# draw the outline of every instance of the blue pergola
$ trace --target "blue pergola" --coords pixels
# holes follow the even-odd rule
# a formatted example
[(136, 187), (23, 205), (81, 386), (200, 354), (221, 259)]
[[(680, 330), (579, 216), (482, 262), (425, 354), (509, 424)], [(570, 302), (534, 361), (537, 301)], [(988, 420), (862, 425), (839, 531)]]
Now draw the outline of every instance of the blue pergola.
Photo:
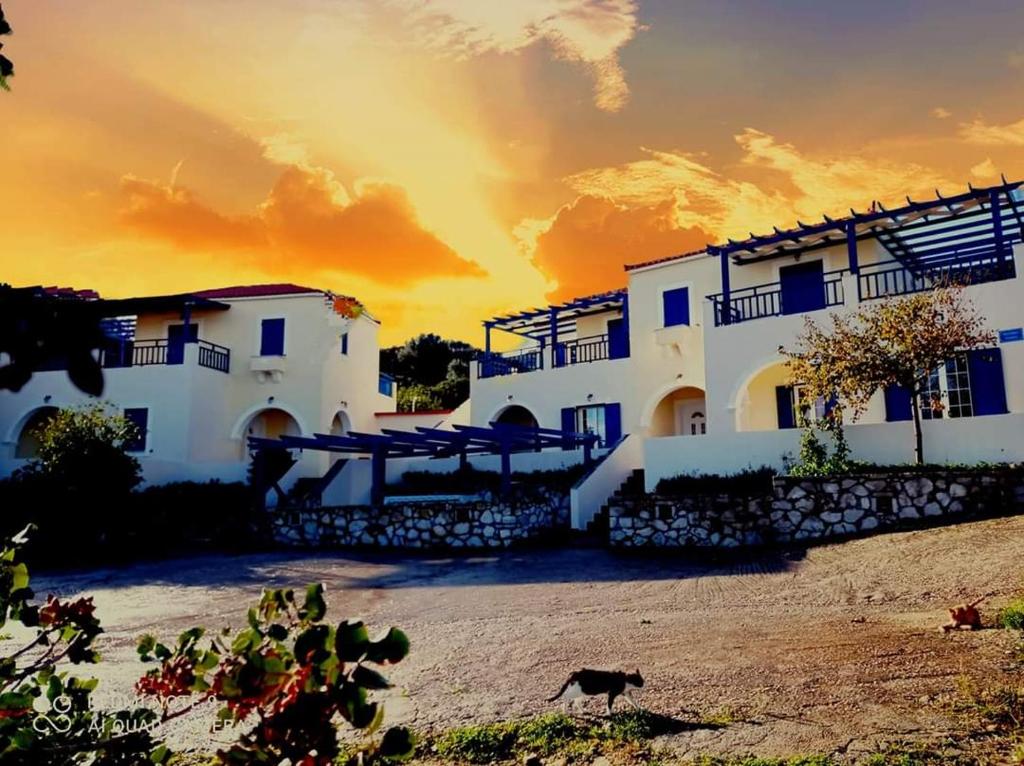
[[(435, 459), (460, 457), (460, 468), (466, 468), (471, 455), (496, 454), (501, 456), (501, 490), (504, 495), (511, 490), (511, 455), (516, 453), (537, 452), (547, 449), (573, 449), (582, 446), (584, 451), (584, 464), (592, 463), (592, 452), (598, 438), (595, 434), (569, 432), (553, 429), (493, 423), (488, 427), (455, 425), (453, 430), (419, 427), (414, 431), (383, 429), (380, 434), (349, 432), (344, 435), (318, 434), (309, 437), (283, 436), (276, 439), (249, 437), (249, 448), (255, 451), (258, 465), (270, 463), (260, 458), (260, 453), (307, 449), (351, 456), (369, 456), (372, 462), (371, 504), (378, 505), (383, 500), (386, 484), (386, 463), (387, 459), (418, 457)], [(339, 460), (324, 477), (319, 488), (321, 492), (345, 464)], [(268, 488), (279, 481), (278, 477), (264, 477)], [(286, 470), (294, 463), (279, 464)]]
[(720, 257), (722, 293), (712, 298), (720, 309), (720, 324), (733, 322), (730, 265), (744, 265), (787, 256), (792, 256), (845, 243), (847, 248), (849, 272), (859, 275), (858, 242), (874, 238), (887, 250), (899, 267), (912, 274), (969, 274), (980, 267), (990, 278), (1006, 278), (1013, 269), (1012, 246), (1022, 241), (1024, 204), (1016, 194), (1024, 181), (1008, 182), (1004, 176), (1000, 185), (982, 188), (969, 187), (966, 193), (945, 197), (936, 191), (936, 199), (918, 202), (907, 197), (907, 205), (889, 209), (875, 201), (867, 212), (850, 211), (850, 216), (836, 219), (824, 215), (821, 223), (798, 223), (796, 228), (785, 230), (775, 228), (773, 234), (755, 235), (740, 241), (730, 239), (725, 245), (708, 246), (707, 253)]
[(491, 349), (491, 331), (497, 329), (527, 337), (542, 342), (556, 343), (559, 337), (575, 332), (576, 322), (579, 318), (608, 311), (614, 309), (620, 309), (628, 316), (628, 292), (625, 288), (612, 291), (574, 299), (567, 302), (500, 316), (484, 321), (485, 333), (485, 352), (489, 353)]

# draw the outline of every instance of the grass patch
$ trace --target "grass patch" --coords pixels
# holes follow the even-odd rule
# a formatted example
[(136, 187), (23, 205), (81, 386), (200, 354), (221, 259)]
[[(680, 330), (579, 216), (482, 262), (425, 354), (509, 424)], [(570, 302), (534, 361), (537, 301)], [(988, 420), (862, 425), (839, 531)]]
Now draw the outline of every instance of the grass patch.
[(977, 731), (1006, 736), (1019, 736), (1024, 734), (1024, 688), (999, 684), (986, 687), (980, 687), (969, 679), (962, 677), (958, 681), (957, 694), (951, 705), (953, 712), (967, 719), (968, 723)]
[(1024, 630), (1024, 597), (1013, 601), (1001, 609), (997, 614), (996, 622), (1000, 627), (1018, 630)]
[(678, 723), (664, 717), (641, 710), (615, 714), (602, 722), (577, 719), (560, 712), (551, 713), (528, 719), (463, 727), (447, 731), (424, 743), (419, 754), (426, 756), (432, 753), (446, 760), (460, 763), (481, 764), (517, 760), (530, 753), (545, 757), (559, 754), (571, 762), (585, 761), (603, 752), (625, 748), (631, 750), (645, 762), (651, 762), (654, 755), (647, 747), (647, 742), (660, 734), (669, 733)]

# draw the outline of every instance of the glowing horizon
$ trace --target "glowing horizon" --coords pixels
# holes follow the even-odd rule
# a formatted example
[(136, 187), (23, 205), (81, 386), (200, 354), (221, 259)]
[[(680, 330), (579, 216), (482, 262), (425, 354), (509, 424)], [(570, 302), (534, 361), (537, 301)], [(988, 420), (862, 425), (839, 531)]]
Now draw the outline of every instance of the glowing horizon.
[(504, 312), (623, 286), (623, 266), (827, 215), (967, 188), (1024, 176), (1024, 112), (1008, 97), (1024, 86), (1024, 50), (1014, 31), (1024, 27), (1024, 9), (913, 2), (896, 11), (877, 1), (830, 9), (802, 2), (781, 8), (625, 0), (528, 0), (494, 5), (464, 0), (297, 0), (286, 8), (268, 1), (191, 0), (143, 7), (129, 0), (69, 6), (52, 0), (4, 0), (4, 10), (14, 30), (4, 49), (17, 66), (11, 93), (0, 93), (0, 254), (5, 282), (93, 288), (112, 298), (262, 282), (293, 282), (357, 296), (383, 324), (382, 343), (396, 343), (423, 331), (480, 343), (480, 320)]

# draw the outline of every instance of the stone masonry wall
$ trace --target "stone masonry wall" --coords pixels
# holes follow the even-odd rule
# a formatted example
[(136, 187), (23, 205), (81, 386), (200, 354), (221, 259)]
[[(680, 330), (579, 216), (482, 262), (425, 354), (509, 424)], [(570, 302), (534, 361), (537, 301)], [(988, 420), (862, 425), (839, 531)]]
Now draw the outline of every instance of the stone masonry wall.
[(1024, 511), (1024, 471), (1013, 469), (1003, 469), (990, 472), (954, 471), (923, 474), (901, 473), (877, 473), (836, 478), (775, 477), (772, 489), (759, 496), (703, 495), (680, 496), (646, 495), (616, 497), (609, 507), (609, 542), (614, 547), (733, 547), (782, 543), (867, 534), (881, 530)]
[(522, 490), (507, 498), (486, 493), (464, 499), (395, 499), (380, 507), (350, 506), (274, 511), (271, 519), (274, 540), (280, 544), (305, 547), (361, 547), (425, 549), (502, 548), (528, 541), (537, 541), (568, 530), (570, 513), (568, 492), (540, 489)]

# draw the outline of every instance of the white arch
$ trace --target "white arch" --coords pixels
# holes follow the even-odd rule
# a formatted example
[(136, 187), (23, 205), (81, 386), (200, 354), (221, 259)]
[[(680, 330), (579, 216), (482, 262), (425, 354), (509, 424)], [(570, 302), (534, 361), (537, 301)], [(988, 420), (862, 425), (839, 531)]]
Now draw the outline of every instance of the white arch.
[(43, 404), (31, 408), (24, 413), (23, 416), (15, 421), (10, 428), (5, 438), (5, 442), (11, 444), (17, 444), (24, 429), (33, 416), (41, 410), (60, 410), (58, 406), (51, 404)]
[(245, 435), (245, 430), (250, 421), (261, 412), (269, 410), (281, 410), (293, 418), (299, 429), (301, 435), (310, 435), (311, 433), (302, 419), (291, 406), (276, 402), (264, 403), (252, 406), (244, 412), (236, 422), (231, 432), (231, 439), (242, 439)]
[(493, 411), (491, 415), (486, 422), (488, 424), (496, 421), (499, 416), (509, 408), (518, 406), (526, 410), (531, 414), (539, 426), (541, 424), (540, 419), (537, 414), (537, 409), (523, 401), (515, 400), (513, 401), (507, 401), (501, 404), (497, 409)]
[(647, 400), (641, 413), (640, 428), (645, 430), (650, 428), (655, 411), (664, 398), (676, 391), (688, 388), (701, 391), (706, 396), (706, 389), (702, 386), (691, 383), (687, 383), (680, 380), (676, 380), (662, 386), (653, 393)]
[(728, 410), (732, 412), (734, 421), (734, 430), (740, 432), (740, 397), (748, 390), (750, 382), (762, 373), (771, 368), (786, 362), (785, 357), (777, 353), (763, 358), (757, 363), (748, 367), (745, 373), (737, 377), (736, 381), (728, 399)]
[(328, 424), (327, 431), (328, 433), (332, 432), (335, 420), (340, 420), (343, 428), (343, 433), (346, 433), (352, 430), (353, 426), (352, 419), (345, 409), (338, 409)]

